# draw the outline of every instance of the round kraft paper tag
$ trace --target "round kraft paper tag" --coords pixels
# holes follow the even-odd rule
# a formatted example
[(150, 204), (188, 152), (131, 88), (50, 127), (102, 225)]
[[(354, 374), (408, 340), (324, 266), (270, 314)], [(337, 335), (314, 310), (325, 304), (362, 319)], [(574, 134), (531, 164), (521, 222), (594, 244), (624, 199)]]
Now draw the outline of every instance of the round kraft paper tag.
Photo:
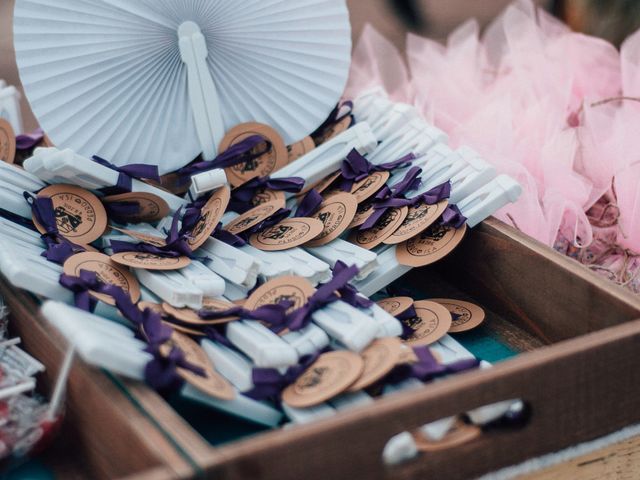
[(194, 251), (201, 247), (209, 238), (213, 233), (224, 214), (230, 200), (230, 190), (228, 186), (224, 186), (216, 191), (207, 202), (202, 209), (200, 218), (189, 235), (188, 243), (191, 249)]
[(386, 376), (399, 362), (402, 352), (402, 343), (398, 338), (390, 337), (375, 341), (361, 353), (364, 363), (364, 368), (363, 372), (356, 382), (347, 390), (350, 392), (358, 392), (374, 384)]
[(191, 261), (188, 257), (166, 257), (150, 253), (138, 252), (123, 252), (112, 255), (111, 259), (118, 264), (141, 269), (159, 271), (170, 271), (180, 269), (190, 265)]
[(448, 205), (448, 201), (445, 200), (435, 205), (429, 205), (422, 203), (418, 205), (410, 207), (407, 217), (399, 229), (394, 232), (391, 236), (384, 241), (385, 244), (394, 245), (401, 243), (410, 239), (421, 233), (434, 223), (444, 212)]
[[(177, 320), (191, 325), (200, 326), (225, 324), (239, 319), (239, 317), (229, 317), (212, 320), (207, 320), (200, 318), (199, 311), (188, 308), (177, 308), (172, 306), (167, 303), (163, 303), (162, 308), (164, 312)], [(204, 298), (201, 311), (223, 312), (235, 307), (237, 305), (220, 300), (209, 298)]]
[(178, 373), (184, 380), (197, 389), (215, 398), (223, 400), (233, 400), (236, 396), (235, 391), (229, 382), (225, 379), (217, 372), (208, 356), (197, 342), (178, 332), (174, 332), (170, 342), (163, 347), (166, 353), (170, 351), (168, 347), (172, 344), (178, 347), (184, 353), (186, 361), (203, 369), (205, 373), (204, 377), (197, 374), (186, 369), (178, 368)]
[(145, 301), (140, 301), (137, 305), (138, 309), (143, 312), (148, 309), (164, 318), (166, 315), (161, 305), (156, 303)]
[[(51, 199), (55, 213), (56, 223), (60, 234), (72, 242), (80, 245), (89, 244), (101, 237), (107, 228), (107, 216), (105, 208), (98, 198), (93, 193), (78, 187), (70, 185), (54, 185), (39, 191), (38, 197)], [(34, 219), (34, 223), (39, 232), (45, 234), (45, 229)]]
[(104, 204), (120, 203), (124, 202), (137, 204), (139, 209), (137, 213), (122, 217), (128, 223), (152, 223), (160, 220), (166, 217), (170, 212), (170, 208), (166, 201), (160, 197), (151, 193), (141, 192), (131, 192), (102, 198)]
[(300, 246), (314, 239), (323, 231), (324, 227), (323, 223), (319, 220), (311, 218), (302, 218), (289, 218), (257, 234), (252, 235), (250, 239), (250, 244), (254, 247), (264, 251), (282, 251)]
[(411, 297), (391, 297), (378, 301), (377, 305), (391, 315), (395, 317), (407, 311), (413, 305), (414, 301)]
[(363, 248), (371, 250), (381, 244), (402, 224), (408, 213), (408, 207), (397, 208), (389, 209), (374, 227), (363, 231), (357, 230), (350, 234), (349, 241)]
[(294, 161), (298, 159), (315, 149), (316, 147), (315, 143), (312, 138), (308, 136), (302, 140), (294, 144), (287, 147), (288, 155), (288, 163), (292, 163)]
[(16, 147), (16, 140), (15, 133), (11, 125), (7, 120), (0, 118), (0, 161), (12, 164), (15, 162)]
[(263, 204), (256, 207), (235, 218), (235, 219), (224, 226), (224, 229), (229, 232), (236, 235), (246, 231), (259, 224), (270, 217), (283, 208), (284, 204), (278, 201)]
[(169, 317), (161, 323), (171, 328), (175, 332), (181, 333), (187, 335), (191, 337), (206, 337), (206, 334), (204, 332), (190, 328), (180, 324), (175, 323), (175, 319), (172, 323), (172, 318)]
[(341, 176), (341, 172), (337, 171), (321, 180), (319, 182), (312, 186), (303, 190), (300, 195), (302, 197), (311, 190), (314, 189), (319, 193), (322, 194)]
[(323, 144), (339, 135), (349, 129), (353, 125), (353, 120), (351, 116), (347, 115), (338, 121), (329, 126), (323, 131), (320, 134), (315, 140), (318, 146)]
[(368, 218), (374, 213), (374, 205), (375, 205), (373, 200), (370, 200), (359, 204), (356, 214), (349, 227), (351, 229), (358, 227), (365, 223)]
[(286, 201), (286, 197), (284, 192), (267, 189), (255, 193), (257, 194), (254, 197), (251, 201), (251, 205), (255, 207), (268, 203), (274, 202), (277, 203), (281, 203), (284, 208)]
[(417, 267), (423, 267), (434, 263), (444, 258), (456, 248), (462, 241), (467, 230), (466, 224), (458, 230), (452, 227), (434, 224), (424, 232), (397, 246), (396, 256), (399, 263), (406, 266)]
[(422, 433), (418, 431), (413, 433), (416, 445), (419, 451), (424, 453), (450, 449), (461, 446), (478, 438), (482, 433), (482, 429), (474, 425), (469, 425), (459, 420), (441, 441), (434, 441), (426, 439)]
[(327, 244), (339, 237), (342, 233), (348, 229), (357, 211), (358, 204), (354, 196), (348, 193), (340, 193), (327, 198), (321, 205), (319, 211), (312, 217), (321, 221), (324, 226), (322, 233), (306, 245), (312, 247), (319, 247)]
[(282, 392), (282, 401), (293, 408), (308, 408), (324, 402), (347, 390), (361, 375), (364, 369), (364, 361), (359, 355), (348, 351), (333, 351), (321, 355), (314, 364), (291, 385)]
[(449, 329), (449, 333), (458, 333), (471, 330), (481, 325), (485, 318), (485, 313), (482, 308), (472, 303), (460, 300), (444, 299), (432, 299), (430, 300), (442, 305), (451, 313), (453, 319), (451, 328)]
[(383, 172), (375, 172), (368, 177), (359, 182), (358, 182), (353, 185), (351, 193), (356, 197), (359, 204), (367, 200), (377, 193), (386, 183), (390, 177), (390, 172), (385, 171)]
[(414, 332), (404, 342), (411, 346), (420, 346), (433, 344), (447, 334), (452, 324), (452, 317), (448, 310), (440, 304), (429, 301), (420, 301), (413, 303), (416, 310), (416, 317), (402, 321), (403, 324), (410, 328)]
[[(70, 257), (64, 264), (63, 269), (64, 273), (71, 276), (78, 277), (83, 270), (93, 272), (95, 272), (98, 278), (102, 283), (119, 287), (129, 294), (133, 303), (137, 303), (140, 298), (140, 287), (137, 280), (128, 269), (112, 261), (110, 257), (101, 253), (85, 252)], [(115, 305), (114, 300), (109, 296), (92, 292), (92, 296), (101, 301), (110, 305)]]
[(290, 312), (302, 307), (307, 303), (309, 298), (315, 293), (315, 289), (307, 279), (301, 277), (291, 276), (283, 276), (270, 281), (264, 284), (254, 291), (245, 302), (244, 307), (249, 310), (254, 310), (266, 305), (274, 305), (284, 301), (290, 301), (292, 305), (287, 312)]
[[(236, 187), (256, 177), (265, 177), (282, 168), (287, 165), (289, 156), (286, 145), (276, 130), (267, 125), (255, 123), (245, 123), (237, 126), (230, 130), (223, 139), (220, 145), (219, 151), (224, 152), (230, 147), (246, 139), (251, 136), (258, 135), (262, 137), (267, 141), (271, 143), (271, 150), (264, 154), (256, 158), (225, 169), (226, 174), (229, 182), (232, 186)], [(264, 145), (261, 144), (254, 148), (259, 152), (264, 150)]]

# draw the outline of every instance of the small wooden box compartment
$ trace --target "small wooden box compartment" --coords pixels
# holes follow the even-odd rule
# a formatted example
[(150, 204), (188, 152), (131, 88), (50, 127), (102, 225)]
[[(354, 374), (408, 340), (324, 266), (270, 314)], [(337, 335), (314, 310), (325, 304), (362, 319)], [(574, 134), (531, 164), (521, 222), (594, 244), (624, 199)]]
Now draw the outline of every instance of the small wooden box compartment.
[[(472, 300), (486, 308), (488, 317), (483, 333), (522, 353), (491, 368), (457, 375), (417, 390), (378, 400), (374, 405), (339, 414), (334, 418), (306, 426), (268, 432), (216, 447), (210, 445), (160, 397), (139, 383), (125, 381), (77, 362), (71, 375), (66, 432), (76, 448), (67, 452), (70, 461), (80, 464), (93, 478), (129, 476), (142, 479), (187, 478), (300, 480), (469, 478), (604, 435), (640, 421), (636, 398), (640, 395), (640, 299), (601, 278), (580, 265), (493, 219), (473, 230), (457, 251), (437, 265), (411, 272), (399, 284), (420, 292), (420, 298), (448, 297)], [(399, 467), (386, 467), (380, 458), (387, 440), (398, 433), (484, 405), (511, 399), (524, 399), (532, 411), (528, 422), (523, 428), (489, 429), (479, 438), (458, 448), (425, 454)], [(55, 373), (64, 349), (61, 338), (39, 317), (35, 300), (23, 292), (15, 292), (3, 282), (0, 288), (14, 314), (17, 331), (23, 338), (25, 347), (48, 366), (48, 376)]]

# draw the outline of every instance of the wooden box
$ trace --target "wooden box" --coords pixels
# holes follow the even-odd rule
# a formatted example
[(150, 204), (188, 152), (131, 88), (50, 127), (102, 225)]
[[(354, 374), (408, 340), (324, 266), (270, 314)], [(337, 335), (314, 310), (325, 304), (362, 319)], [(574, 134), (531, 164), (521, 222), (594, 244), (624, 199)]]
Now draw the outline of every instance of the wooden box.
[[(241, 440), (213, 447), (161, 398), (141, 384), (124, 381), (76, 361), (70, 383), (66, 434), (74, 449), (67, 449), (68, 460), (93, 478), (126, 476), (143, 479), (197, 477), (224, 479), (385, 479), (470, 478), (616, 431), (640, 420), (636, 399), (640, 392), (640, 299), (499, 222), (491, 220), (471, 232), (458, 250), (437, 265), (412, 272), (399, 283), (420, 292), (420, 298), (448, 297), (473, 300), (487, 309), (488, 318), (481, 334), (521, 354), (487, 369), (464, 373), (414, 391), (378, 400), (373, 406), (356, 409), (315, 424), (253, 435)], [(530, 406), (530, 418), (522, 428), (488, 428), (479, 439), (452, 449), (425, 454), (399, 467), (385, 467), (380, 456), (388, 438), (432, 421), (495, 402), (521, 398)], [(46, 364), (50, 375), (55, 372), (64, 348), (55, 332), (38, 317), (36, 303), (27, 293), (13, 292), (3, 283), (1, 290), (16, 318), (15, 323), (26, 347)]]

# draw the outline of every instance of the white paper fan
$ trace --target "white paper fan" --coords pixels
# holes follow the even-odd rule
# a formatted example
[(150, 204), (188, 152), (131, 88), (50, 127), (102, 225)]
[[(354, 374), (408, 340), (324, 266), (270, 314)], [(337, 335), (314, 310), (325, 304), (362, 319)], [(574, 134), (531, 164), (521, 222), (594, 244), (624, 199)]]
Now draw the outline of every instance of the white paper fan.
[[(342, 94), (348, 74), (351, 50), (350, 26), (345, 0), (16, 0), (14, 25), (15, 45), (20, 74), (32, 109), (54, 144), (86, 156), (99, 155), (118, 165), (133, 163), (157, 164), (163, 173), (184, 166), (204, 151), (205, 157), (212, 157), (224, 131), (240, 123), (254, 121), (271, 125), (290, 143), (300, 140), (324, 121)], [(192, 53), (198, 55), (199, 37), (207, 60), (187, 62)]]

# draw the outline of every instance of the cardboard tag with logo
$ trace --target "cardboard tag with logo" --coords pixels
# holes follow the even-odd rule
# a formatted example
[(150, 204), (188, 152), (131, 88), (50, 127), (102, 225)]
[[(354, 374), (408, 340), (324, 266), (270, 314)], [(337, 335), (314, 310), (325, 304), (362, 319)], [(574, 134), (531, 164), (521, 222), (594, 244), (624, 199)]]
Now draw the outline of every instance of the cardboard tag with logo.
[(216, 191), (202, 208), (200, 218), (189, 235), (187, 242), (191, 249), (195, 251), (205, 243), (213, 233), (224, 214), (230, 200), (231, 192), (229, 186), (223, 186)]
[(354, 392), (360, 391), (374, 384), (385, 377), (398, 363), (402, 353), (402, 343), (399, 338), (392, 337), (375, 340), (361, 354), (364, 361), (364, 369), (361, 375), (358, 379), (347, 391)]
[(370, 250), (381, 244), (402, 224), (408, 213), (408, 207), (396, 208), (389, 209), (377, 223), (374, 227), (363, 231), (357, 230), (351, 233), (349, 241), (363, 248)]
[[(326, 177), (314, 185), (304, 189), (302, 193), (298, 196), (303, 197), (309, 191), (313, 189), (322, 194), (325, 193), (332, 184), (341, 176), (341, 172), (337, 171)], [(339, 193), (336, 190), (335, 193)]]
[(173, 329), (175, 333), (176, 332), (193, 337), (205, 337), (207, 336), (204, 332), (190, 328), (180, 324), (176, 323), (170, 317), (165, 320), (162, 323)]
[(357, 209), (356, 214), (349, 227), (351, 229), (358, 227), (365, 223), (368, 218), (374, 213), (374, 207), (375, 203), (373, 200), (369, 200), (359, 204)]
[(328, 198), (322, 203), (319, 210), (313, 217), (323, 222), (324, 228), (320, 235), (306, 245), (310, 247), (318, 247), (329, 243), (342, 235), (342, 233), (348, 229), (357, 211), (358, 204), (354, 196), (348, 193), (339, 193)]
[(333, 351), (321, 355), (314, 364), (291, 385), (282, 392), (282, 401), (293, 408), (308, 408), (324, 402), (342, 393), (355, 383), (364, 370), (364, 361), (358, 354), (347, 351)]
[(452, 449), (468, 443), (476, 439), (482, 435), (482, 431), (480, 427), (467, 424), (460, 420), (458, 420), (444, 438), (439, 441), (429, 440), (419, 431), (413, 433), (413, 435), (418, 451), (425, 453)]
[(452, 323), (452, 317), (448, 310), (440, 304), (430, 301), (419, 301), (414, 303), (414, 307), (416, 311), (416, 317), (402, 321), (402, 323), (411, 329), (413, 333), (410, 337), (406, 338), (405, 343), (411, 346), (417, 346), (430, 345), (436, 342), (446, 335), (451, 327)]
[(414, 300), (409, 297), (390, 297), (376, 302), (381, 308), (391, 315), (395, 317), (405, 312), (413, 306)]
[(265, 189), (257, 192), (251, 201), (251, 205), (255, 207), (268, 203), (280, 203), (284, 206), (286, 203), (286, 197), (284, 192), (275, 190)]
[(424, 231), (434, 223), (444, 212), (448, 205), (448, 201), (444, 200), (435, 205), (428, 205), (423, 203), (409, 207), (409, 211), (407, 217), (399, 229), (394, 232), (391, 236), (383, 242), (388, 245), (395, 245), (411, 239)]
[(312, 218), (295, 217), (286, 219), (274, 226), (251, 236), (250, 243), (254, 247), (264, 251), (281, 251), (291, 249), (302, 245), (314, 239), (324, 231), (324, 224), (319, 220)]
[(125, 202), (138, 204), (139, 211), (132, 215), (123, 217), (122, 220), (126, 220), (127, 223), (154, 223), (166, 217), (170, 212), (170, 208), (167, 202), (160, 197), (151, 193), (141, 192), (130, 192), (117, 195), (109, 196), (102, 199), (103, 203), (107, 204)]
[(434, 224), (425, 231), (417, 236), (397, 246), (396, 257), (399, 263), (406, 266), (417, 267), (427, 266), (440, 260), (452, 252), (462, 241), (467, 230), (466, 224), (459, 229), (438, 224)]
[[(165, 313), (178, 320), (185, 323), (196, 326), (219, 325), (229, 323), (238, 320), (240, 317), (228, 317), (219, 319), (211, 320), (202, 319), (199, 315), (199, 311), (188, 308), (177, 308), (172, 306), (167, 303), (163, 303), (162, 308)], [(219, 312), (229, 310), (237, 305), (225, 301), (211, 298), (204, 298), (201, 311), (208, 311)]]
[[(286, 145), (276, 130), (267, 125), (256, 123), (244, 123), (233, 128), (226, 134), (221, 143), (219, 150), (221, 153), (225, 151), (230, 147), (252, 136), (257, 135), (263, 137), (267, 141), (271, 143), (271, 150), (256, 158), (225, 169), (228, 180), (231, 185), (235, 187), (239, 186), (256, 177), (265, 177), (282, 168), (289, 163), (289, 157)], [(260, 144), (254, 149), (259, 152), (264, 150), (264, 144)]]
[(236, 218), (223, 227), (224, 229), (229, 232), (236, 235), (246, 231), (259, 224), (273, 215), (284, 207), (284, 202), (274, 201), (257, 206), (241, 215)]
[[(49, 197), (52, 201), (59, 233), (73, 243), (81, 245), (89, 244), (102, 236), (107, 228), (107, 216), (105, 208), (97, 196), (90, 192), (76, 186), (68, 185), (54, 185), (41, 190), (38, 194), (39, 198)], [(46, 230), (33, 218), (34, 224), (40, 233), (45, 234)]]
[(451, 328), (449, 329), (449, 333), (459, 333), (471, 330), (481, 325), (485, 318), (485, 313), (482, 308), (472, 303), (460, 300), (444, 299), (430, 299), (435, 302), (445, 307), (451, 314), (453, 319)]
[(16, 149), (16, 138), (15, 133), (11, 125), (7, 120), (0, 118), (0, 161), (12, 164), (15, 162)]
[(375, 172), (368, 177), (359, 182), (355, 183), (352, 188), (351, 192), (356, 198), (359, 204), (367, 200), (376, 194), (386, 183), (390, 177), (390, 172), (386, 171), (381, 172)]
[(341, 119), (334, 123), (330, 125), (315, 138), (315, 143), (319, 146), (328, 141), (339, 135), (347, 130), (353, 125), (353, 119), (349, 114)]
[(159, 271), (168, 271), (177, 270), (186, 267), (191, 263), (191, 259), (185, 256), (177, 257), (166, 257), (150, 253), (138, 252), (121, 252), (111, 256), (111, 259), (118, 264), (141, 269)]
[(170, 341), (161, 348), (167, 355), (172, 345), (177, 346), (184, 354), (186, 360), (190, 363), (203, 369), (206, 376), (204, 377), (185, 369), (178, 368), (178, 373), (184, 380), (197, 389), (204, 393), (216, 398), (223, 400), (233, 400), (236, 395), (235, 391), (229, 382), (217, 372), (208, 356), (202, 349), (199, 344), (185, 335), (175, 331)]
[(288, 155), (288, 163), (291, 163), (305, 155), (315, 149), (316, 147), (314, 140), (309, 136), (294, 144), (287, 147)]
[[(133, 303), (137, 303), (140, 298), (141, 293), (139, 283), (133, 274), (126, 268), (116, 263), (108, 256), (100, 253), (86, 252), (74, 255), (65, 262), (63, 268), (64, 273), (71, 276), (78, 277), (82, 270), (95, 272), (98, 278), (102, 283), (119, 287), (129, 294)], [(115, 305), (114, 300), (109, 296), (92, 292), (91, 295), (95, 298), (110, 305)]]
[(244, 307), (249, 310), (254, 310), (266, 305), (274, 305), (284, 301), (288, 301), (292, 302), (292, 306), (288, 309), (288, 313), (300, 308), (306, 304), (308, 300), (316, 291), (312, 284), (305, 278), (293, 276), (283, 276), (270, 281), (264, 284), (254, 291), (245, 302)]
[(143, 312), (148, 309), (164, 318), (166, 314), (163, 309), (161, 304), (159, 304), (147, 301), (140, 301), (137, 305), (138, 309)]

